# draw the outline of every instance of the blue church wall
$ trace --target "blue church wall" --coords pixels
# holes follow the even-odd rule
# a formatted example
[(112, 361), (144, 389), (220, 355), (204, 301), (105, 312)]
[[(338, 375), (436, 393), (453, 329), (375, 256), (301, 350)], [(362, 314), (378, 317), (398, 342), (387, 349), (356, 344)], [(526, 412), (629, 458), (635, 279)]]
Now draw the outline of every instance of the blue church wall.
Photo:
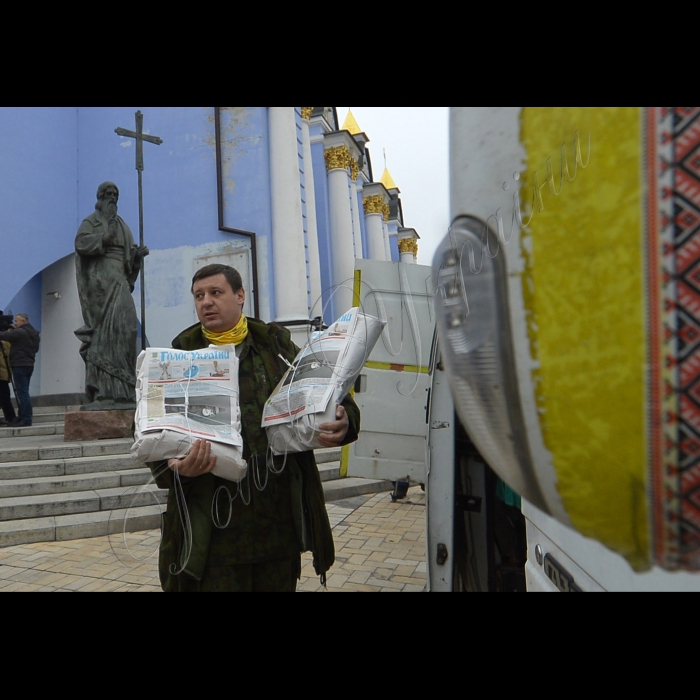
[(76, 219), (77, 170), (75, 157), (77, 141), (77, 111), (75, 107), (30, 108), (4, 107), (0, 109), (0, 257), (3, 263), (0, 278), (0, 308), (11, 307), (13, 298), (26, 283), (45, 267), (72, 250), (73, 242), (65, 240), (63, 232), (72, 227)]
[(4, 312), (11, 310), (14, 316), (18, 313), (25, 313), (29, 316), (31, 324), (39, 331), (41, 330), (42, 292), (43, 287), (42, 284), (41, 273), (35, 275), (26, 283), (22, 287), (3, 309)]
[(389, 242), (391, 257), (392, 262), (400, 262), (400, 252), (398, 246), (398, 238), (395, 234), (398, 229), (398, 227), (394, 226), (390, 226), (389, 229), (390, 234), (394, 234), (389, 236)]
[[(260, 310), (259, 315), (267, 322), (275, 317), (272, 233), (272, 214), (268, 111), (268, 107), (228, 107), (221, 110), (222, 150), (222, 169), (224, 201), (224, 225), (229, 228), (255, 233), (258, 261), (258, 277), (260, 289), (256, 290)], [(248, 244), (249, 238), (223, 232), (219, 238), (228, 244), (232, 240)], [(247, 311), (252, 316), (252, 308)]]
[(135, 112), (140, 109), (144, 115), (144, 131), (163, 138), (161, 146), (146, 142), (143, 146), (144, 158), (143, 186), (145, 243), (152, 249), (169, 248), (200, 243), (218, 233), (218, 218), (216, 204), (216, 168), (214, 120), (214, 109), (210, 107), (100, 107), (96, 108), (80, 108), (78, 115), (79, 146), (78, 157), (79, 190), (78, 199), (78, 223), (95, 209), (97, 185), (107, 180), (115, 182), (120, 189), (119, 212), (129, 225), (137, 241), (139, 236), (138, 175), (135, 166), (135, 140), (115, 134), (116, 126), (135, 131)]
[[(151, 345), (168, 345), (174, 334), (195, 320), (190, 288), (195, 259), (224, 253), (240, 246), (251, 248), (250, 237), (219, 230), (217, 187), (215, 108), (211, 107), (142, 108), (145, 131), (163, 138), (162, 145), (144, 143), (144, 225), (145, 243), (151, 251), (145, 266), (146, 292), (146, 335)], [(260, 107), (221, 108), (221, 159), (223, 227), (256, 233), (260, 290), (256, 290), (262, 317), (270, 314), (269, 299), (273, 297), (271, 267), (272, 260), (267, 109)], [(119, 212), (129, 225), (136, 240), (139, 236), (137, 174), (135, 167), (135, 140), (113, 133), (117, 125), (134, 131), (136, 106), (114, 108), (81, 108), (79, 118), (80, 143), (79, 154), (80, 192), (79, 199), (80, 220), (94, 210), (97, 186), (105, 180), (113, 180), (120, 188)], [(134, 293), (140, 316), (140, 286), (138, 282)]]
[[(0, 308), (28, 313), (34, 326), (41, 329), (49, 291), (60, 290), (62, 299), (51, 300), (53, 312), (44, 316), (46, 347), (78, 347), (73, 316), (65, 322), (68, 294), (75, 291), (75, 272), (71, 265), (76, 232), (82, 220), (94, 211), (98, 185), (110, 179), (120, 188), (119, 213), (139, 240), (138, 174), (135, 168), (135, 140), (115, 133), (117, 126), (134, 131), (136, 110), (144, 114), (144, 132), (162, 137), (163, 144), (143, 143), (144, 241), (151, 251), (145, 262), (146, 335), (151, 346), (167, 346), (179, 331), (197, 321), (190, 289), (192, 273), (207, 261), (240, 261), (248, 295), (246, 313), (253, 316), (253, 296), (264, 321), (275, 318), (268, 107), (221, 107), (220, 112), (222, 221), (219, 222), (217, 160), (216, 107), (103, 107), (0, 108)], [(328, 179), (320, 126), (311, 126), (313, 182), (308, 181), (303, 153), (300, 107), (296, 109), (302, 206), (308, 258), (307, 188), (314, 186), (325, 323), (334, 321), (331, 299), (333, 275)], [(368, 249), (362, 194), (357, 195), (362, 247), (357, 256), (367, 257)], [(256, 235), (258, 289), (253, 289), (251, 233)], [(82, 379), (80, 367), (64, 385), (77, 386)], [(141, 315), (139, 281), (133, 293), (137, 314)], [(391, 237), (392, 259), (399, 260), (396, 236)], [(46, 363), (46, 387), (50, 386), (50, 363)], [(61, 384), (60, 393), (71, 393)], [(318, 305), (313, 315), (322, 314)]]
[(400, 252), (398, 248), (398, 239), (395, 237), (390, 237), (390, 244), (391, 256), (392, 262), (400, 262)]
[[(0, 283), (0, 304), (7, 302), (29, 278), (73, 250), (74, 240), (80, 221), (94, 211), (98, 184), (106, 180), (114, 181), (120, 188), (120, 213), (139, 239), (137, 178), (134, 140), (113, 133), (117, 125), (134, 130), (136, 107), (64, 108), (0, 108), (0, 134), (4, 135), (0, 149), (0, 233), (3, 247), (2, 259), (12, 263), (4, 265)], [(144, 131), (160, 135), (164, 141), (163, 145), (144, 144), (144, 227), (147, 245), (153, 250), (231, 237), (218, 231), (214, 111), (213, 107), (179, 108), (140, 108), (144, 114)], [(245, 211), (260, 198), (241, 193), (240, 199), (246, 202)], [(252, 229), (254, 223), (245, 221), (227, 222), (228, 226)], [(256, 208), (270, 218), (264, 196)]]

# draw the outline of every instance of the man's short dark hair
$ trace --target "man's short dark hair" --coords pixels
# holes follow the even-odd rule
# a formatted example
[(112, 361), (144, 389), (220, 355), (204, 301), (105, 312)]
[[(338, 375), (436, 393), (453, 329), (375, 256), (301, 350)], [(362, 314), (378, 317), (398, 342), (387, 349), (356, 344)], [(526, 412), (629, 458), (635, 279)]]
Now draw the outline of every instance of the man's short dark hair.
[(234, 293), (238, 292), (243, 286), (242, 280), (241, 276), (237, 270), (230, 266), (221, 264), (211, 264), (198, 270), (193, 277), (192, 282), (191, 291), (193, 294), (194, 284), (200, 280), (220, 274), (224, 275)]

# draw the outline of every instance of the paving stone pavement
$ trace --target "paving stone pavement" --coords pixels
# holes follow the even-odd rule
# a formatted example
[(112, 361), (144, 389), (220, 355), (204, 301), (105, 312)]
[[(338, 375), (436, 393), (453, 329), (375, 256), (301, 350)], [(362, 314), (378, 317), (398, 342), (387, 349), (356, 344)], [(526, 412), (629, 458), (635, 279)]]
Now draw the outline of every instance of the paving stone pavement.
[[(328, 503), (327, 507), (334, 535), (337, 561), (328, 574), (326, 590), (321, 585), (313, 569), (311, 554), (303, 554), (301, 579), (298, 586), (299, 592), (418, 592), (426, 590), (425, 539), (425, 494), (420, 487), (412, 487), (403, 500), (392, 502), (388, 492)], [(0, 548), (0, 592), (32, 592), (161, 592), (157, 572), (157, 554), (160, 532), (153, 530), (70, 541), (37, 543)]]

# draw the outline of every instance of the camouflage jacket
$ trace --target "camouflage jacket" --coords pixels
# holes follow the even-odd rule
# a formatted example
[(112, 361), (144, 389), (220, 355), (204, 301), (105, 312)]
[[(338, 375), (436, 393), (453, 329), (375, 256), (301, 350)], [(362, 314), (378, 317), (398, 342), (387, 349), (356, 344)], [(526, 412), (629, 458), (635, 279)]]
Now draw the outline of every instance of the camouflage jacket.
[(10, 382), (10, 377), (9, 360), (11, 347), (9, 342), (5, 341), (0, 341), (0, 363), (0, 381)]
[[(150, 464), (159, 487), (169, 489), (167, 510), (164, 516), (159, 566), (161, 582), (165, 591), (189, 589), (191, 582), (181, 580), (184, 575), (201, 581), (206, 568), (208, 578), (213, 575), (225, 577), (227, 566), (287, 558), (305, 551), (312, 551), (315, 571), (323, 579), (334, 561), (334, 546), (321, 483), (313, 452), (293, 453), (283, 457), (275, 457), (273, 470), (266, 466), (267, 436), (261, 425), (264, 403), (282, 378), (287, 368), (279, 354), (291, 362), (299, 351), (288, 330), (279, 325), (248, 318), (249, 334), (240, 353), (239, 384), (244, 456), (248, 463), (248, 474), (239, 486), (210, 474), (195, 478), (180, 480), (192, 528), (192, 545), (184, 538), (173, 475), (166, 464)], [(172, 343), (174, 348), (188, 351), (208, 347), (197, 323), (179, 335)], [(343, 402), (350, 424), (344, 445), (356, 441), (360, 426), (359, 410), (352, 398), (348, 397)], [(218, 588), (227, 588), (224, 580)], [(184, 567), (184, 573), (175, 573)]]

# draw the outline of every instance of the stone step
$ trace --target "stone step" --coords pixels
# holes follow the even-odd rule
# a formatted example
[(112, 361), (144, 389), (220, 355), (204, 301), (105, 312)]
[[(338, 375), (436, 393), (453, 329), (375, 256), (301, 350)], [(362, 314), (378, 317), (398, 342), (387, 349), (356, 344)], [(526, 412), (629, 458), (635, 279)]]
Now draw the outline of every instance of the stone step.
[(319, 474), (323, 483), (340, 478), (340, 461), (335, 462), (323, 463), (318, 465)]
[(36, 436), (43, 435), (64, 435), (64, 422), (42, 422), (34, 421), (32, 426), (7, 427), (7, 426), (0, 427), (0, 438), (15, 438)]
[(159, 490), (155, 485), (145, 486), (119, 487), (76, 492), (15, 497), (0, 499), (0, 521), (30, 519), (53, 516), (112, 510), (122, 508), (129, 508), (165, 503), (167, 492)]
[[(1, 499), (0, 504), (7, 504), (8, 508), (0, 508), (0, 543), (4, 546), (47, 541), (62, 541), (161, 528), (161, 513), (164, 509), (165, 493), (151, 486), (147, 489), (124, 488), (98, 489), (86, 492), (88, 497), (75, 494), (59, 494), (51, 496)], [(328, 503), (356, 496), (391, 491), (391, 482), (352, 478), (325, 480), (323, 484), (325, 498)], [(31, 513), (33, 517), (16, 518), (9, 521), (3, 518), (10, 513), (16, 516)], [(322, 467), (325, 474), (340, 466), (331, 465)], [(139, 470), (129, 470), (125, 476), (135, 475)], [(102, 510), (93, 510), (99, 506)]]
[[(0, 521), (0, 541), (3, 547), (38, 542), (64, 541), (118, 534), (124, 532), (134, 532), (160, 529), (163, 505), (135, 505), (130, 508), (86, 512), (4, 521)], [(331, 502), (360, 495), (367, 495), (391, 490), (391, 482), (376, 482), (372, 480), (348, 478), (341, 480), (343, 488), (338, 487), (338, 482), (324, 482), (325, 502)]]
[[(128, 455), (97, 458), (79, 458), (53, 462), (49, 461), (39, 461), (24, 463), (0, 464), (0, 499), (34, 495), (58, 493), (67, 493), (105, 488), (133, 486), (147, 483), (153, 478), (150, 470), (128, 456)], [(325, 484), (340, 479), (340, 462), (330, 462), (319, 465), (320, 480)], [(376, 482), (364, 479), (359, 481), (369, 486)]]
[[(341, 448), (332, 451), (328, 450), (327, 463), (322, 456), (321, 460), (317, 451), (316, 456), (326, 502), (330, 502), (361, 495), (367, 495), (394, 490), (391, 481), (357, 478), (341, 477)], [(333, 455), (337, 455), (337, 461), (330, 461)]]
[[(60, 422), (64, 420), (66, 412), (71, 411), (79, 410), (80, 406), (45, 406), (41, 407), (33, 406), (32, 410), (34, 422), (44, 422), (49, 421)], [(17, 401), (12, 397), (11, 402), (16, 414), (18, 411)]]
[(24, 440), (0, 441), (0, 464), (4, 463), (26, 461), (66, 459), (84, 457), (94, 457), (110, 455), (128, 455), (130, 448), (133, 443), (131, 439), (124, 438), (77, 442), (65, 442), (60, 438), (48, 438), (44, 441), (37, 437), (35, 442), (31, 439), (25, 442)]
[(0, 463), (0, 487), (4, 480), (32, 479), (46, 477), (59, 477), (65, 475), (88, 474), (94, 473), (142, 469), (146, 466), (126, 454), (119, 454), (94, 457), (81, 457), (64, 459), (60, 458), (54, 459), (8, 462)]
[(332, 462), (340, 461), (342, 452), (341, 448), (322, 448), (314, 451), (316, 461), (318, 465)]
[(103, 471), (96, 473), (87, 473), (65, 474), (58, 476), (46, 476), (31, 478), (7, 479), (0, 482), (0, 499), (27, 496), (78, 492), (123, 487), (136, 486), (148, 483), (153, 477), (148, 467), (121, 471)]
[[(80, 410), (80, 405), (68, 405), (70, 406), (61, 405), (59, 406), (33, 406), (33, 411), (34, 415), (39, 415), (53, 413), (58, 413), (63, 416), (66, 412)], [(16, 405), (16, 402), (13, 404)]]
[(125, 532), (135, 532), (160, 528), (161, 516), (164, 506), (155, 504), (125, 509), (52, 516), (0, 522), (0, 541), (3, 547), (8, 546), (41, 542), (62, 541), (110, 535)]
[(55, 411), (44, 411), (40, 412), (37, 410), (33, 410), (33, 421), (34, 425), (48, 423), (59, 423), (64, 421), (65, 417), (65, 411), (61, 412)]
[[(152, 483), (150, 470), (130, 456), (129, 451), (133, 441), (129, 438), (88, 441), (63, 441), (63, 422), (49, 420), (58, 411), (45, 408), (35, 412), (36, 419), (32, 427), (0, 428), (0, 546), (45, 541), (55, 541), (100, 536), (125, 531), (129, 532), (159, 528), (166, 495)], [(341, 448), (318, 449), (315, 453), (327, 502), (391, 489), (391, 483), (364, 479), (340, 479)]]
[(391, 481), (378, 480), (350, 477), (346, 477), (323, 483), (325, 499), (327, 503), (357, 496), (375, 494), (394, 490)]

